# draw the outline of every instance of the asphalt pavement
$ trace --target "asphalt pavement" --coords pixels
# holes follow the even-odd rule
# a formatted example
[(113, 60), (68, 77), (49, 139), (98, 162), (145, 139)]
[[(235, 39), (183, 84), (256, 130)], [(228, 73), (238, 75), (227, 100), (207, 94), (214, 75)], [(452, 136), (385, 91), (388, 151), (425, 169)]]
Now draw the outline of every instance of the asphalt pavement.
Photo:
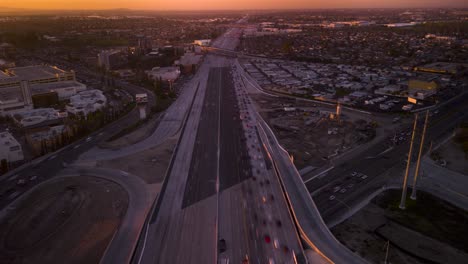
[[(406, 155), (409, 149), (410, 133), (412, 128), (408, 127), (402, 129), (404, 140), (398, 145), (391, 147), (384, 141), (368, 149), (365, 157), (356, 157), (318, 177), (306, 183), (307, 188), (313, 195), (314, 200), (322, 215), (326, 222), (332, 222), (338, 217), (348, 210), (352, 205), (385, 185), (388, 177), (400, 178), (403, 175), (406, 164)], [(435, 143), (446, 135), (451, 133), (466, 117), (468, 110), (468, 106), (466, 102), (468, 98), (466, 94), (449, 104), (444, 106), (439, 109), (439, 113), (430, 117), (425, 143), (425, 151), (429, 148), (430, 142), (434, 141)], [(413, 157), (412, 162), (416, 162), (417, 153), (419, 148), (419, 139), (421, 135), (422, 127), (422, 122), (418, 126), (418, 132), (413, 151)], [(365, 180), (359, 173), (366, 175)], [(391, 175), (388, 175), (387, 171), (392, 171)], [(355, 171), (358, 175), (353, 176)], [(411, 179), (413, 174), (409, 174)]]

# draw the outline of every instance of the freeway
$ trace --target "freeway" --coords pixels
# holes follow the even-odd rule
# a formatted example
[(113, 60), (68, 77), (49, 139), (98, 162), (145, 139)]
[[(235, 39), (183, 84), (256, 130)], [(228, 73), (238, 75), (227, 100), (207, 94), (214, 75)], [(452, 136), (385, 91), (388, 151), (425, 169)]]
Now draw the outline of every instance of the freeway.
[[(278, 181), (272, 175), (272, 168), (267, 169), (265, 158), (262, 154), (260, 141), (249, 119), (251, 115), (246, 106), (251, 100), (240, 94), (241, 89), (235, 89), (236, 85), (231, 72), (232, 60), (208, 54), (197, 74), (198, 91), (194, 97), (184, 128), (180, 132), (180, 140), (172, 162), (173, 166), (166, 176), (166, 190), (161, 200), (158, 210), (152, 211), (133, 263), (216, 263), (227, 260), (233, 263), (239, 263), (247, 258), (253, 263), (266, 263), (271, 260), (276, 260), (286, 263), (292, 263), (297, 254), (302, 254), (302, 248)], [(241, 33), (239, 29), (231, 29), (213, 43), (229, 48), (234, 48)], [(196, 86), (192, 81), (189, 85)]]

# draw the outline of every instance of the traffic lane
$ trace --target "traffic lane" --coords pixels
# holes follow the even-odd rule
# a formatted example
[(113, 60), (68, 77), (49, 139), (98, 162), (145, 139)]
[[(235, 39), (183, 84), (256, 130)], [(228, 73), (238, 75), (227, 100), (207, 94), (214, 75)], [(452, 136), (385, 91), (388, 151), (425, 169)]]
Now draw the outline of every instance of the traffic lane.
[(215, 67), (210, 70), (198, 128), (190, 168), (183, 199), (182, 208), (189, 206), (216, 193), (216, 180), (217, 172), (218, 152), (219, 114), (220, 108), (219, 104), (220, 88), (219, 82), (221, 81), (220, 71)]
[(255, 121), (251, 114), (253, 110), (249, 100), (244, 97), (245, 93), (238, 89), (238, 98), (240, 102), (240, 108), (243, 110), (242, 115), (242, 122), (247, 133), (247, 139), (246, 143), (250, 152), (252, 165), (254, 169), (251, 181), (246, 181), (251, 184), (251, 188), (246, 191), (252, 196), (249, 202), (249, 209), (253, 209), (250, 213), (250, 217), (253, 217), (253, 223), (257, 224), (255, 227), (256, 240), (253, 241), (256, 247), (261, 248), (262, 255), (257, 261), (260, 263), (268, 263), (271, 259), (283, 263), (291, 262), (293, 258), (293, 252), (300, 252), (301, 248), (297, 234), (279, 182), (274, 173), (271, 166), (266, 166), (269, 156), (264, 155), (264, 149), (257, 130), (253, 124)]
[(220, 191), (237, 184), (250, 177), (250, 173), (247, 173), (252, 170), (248, 157), (248, 151), (246, 146), (243, 126), (239, 116), (239, 111), (237, 98), (235, 93), (231, 75), (229, 71), (228, 67), (221, 69), (222, 76), (221, 81), (223, 85), (221, 89), (221, 96), (220, 131)]

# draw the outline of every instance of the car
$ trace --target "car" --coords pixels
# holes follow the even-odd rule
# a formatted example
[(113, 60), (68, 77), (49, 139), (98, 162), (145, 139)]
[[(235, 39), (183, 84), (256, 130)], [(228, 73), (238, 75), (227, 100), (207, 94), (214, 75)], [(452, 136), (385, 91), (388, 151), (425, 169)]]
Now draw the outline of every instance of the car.
[(332, 194), (329, 198), (330, 201), (334, 200), (336, 197), (333, 195)]
[(363, 175), (362, 177), (361, 175), (361, 179), (365, 180), (366, 179), (369, 177), (367, 175)]
[(343, 187), (340, 191), (340, 193), (345, 193), (347, 190), (344, 188)]
[(221, 253), (226, 251), (227, 247), (225, 239), (220, 239), (218, 245), (219, 252)]
[(20, 179), (17, 181), (17, 185), (25, 185), (26, 184), (26, 180), (24, 179)]
[(86, 142), (90, 142), (92, 139), (92, 137), (87, 137), (86, 140)]
[(355, 176), (359, 174), (357, 172), (353, 172), (352, 171), (351, 176)]
[(349, 183), (351, 184), (347, 184), (349, 185), (346, 187), (351, 188), (355, 185), (353, 183)]
[(31, 176), (30, 179), (30, 181), (35, 181), (37, 178), (37, 176)]
[(277, 226), (280, 227), (282, 226), (282, 224), (281, 220), (277, 220), (276, 223)]
[(275, 238), (273, 242), (274, 248), (278, 249), (280, 247), (278, 239)]
[(342, 188), (340, 186), (336, 186), (333, 188), (333, 192), (335, 193), (337, 192)]

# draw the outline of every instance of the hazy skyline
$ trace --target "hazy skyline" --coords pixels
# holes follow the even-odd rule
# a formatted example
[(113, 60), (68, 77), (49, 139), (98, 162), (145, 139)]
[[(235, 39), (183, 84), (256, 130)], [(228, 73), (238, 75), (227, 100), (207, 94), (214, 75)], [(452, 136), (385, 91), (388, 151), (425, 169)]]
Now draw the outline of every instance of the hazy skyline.
[(199, 0), (195, 1), (191, 0), (157, 0), (153, 1), (143, 0), (102, 0), (98, 1), (88, 0), (76, 0), (72, 1), (54, 0), (4, 0), (0, 2), (0, 7), (38, 9), (103, 9), (124, 8), (137, 9), (160, 10), (204, 10), (261, 9), (281, 9), (322, 8), (395, 8), (400, 7), (404, 8), (419, 7), (468, 7), (467, 1), (463, 0), (448, 0), (444, 1), (436, 0), (291, 0), (287, 1), (281, 0), (224, 0)]

